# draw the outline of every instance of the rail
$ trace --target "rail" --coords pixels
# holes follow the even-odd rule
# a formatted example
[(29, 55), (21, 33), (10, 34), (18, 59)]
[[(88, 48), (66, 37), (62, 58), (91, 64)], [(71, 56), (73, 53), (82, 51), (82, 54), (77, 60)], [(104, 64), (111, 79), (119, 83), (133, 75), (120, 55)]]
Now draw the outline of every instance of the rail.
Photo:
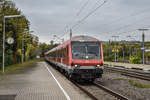
[(104, 68), (106, 70), (108, 70), (118, 72), (125, 76), (133, 77), (136, 78), (144, 80), (150, 81), (150, 73), (148, 72), (146, 72), (138, 70), (129, 69), (125, 68), (111, 67), (105, 65)]

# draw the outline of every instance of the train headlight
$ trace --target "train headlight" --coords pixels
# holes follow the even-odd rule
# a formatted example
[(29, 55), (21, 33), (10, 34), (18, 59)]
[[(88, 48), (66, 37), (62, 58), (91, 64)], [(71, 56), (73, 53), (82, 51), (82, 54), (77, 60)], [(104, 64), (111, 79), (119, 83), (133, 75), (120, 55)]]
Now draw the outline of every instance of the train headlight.
[(100, 65), (95, 65), (98, 67), (100, 67)]
[(88, 57), (90, 56), (85, 56), (86, 59), (90, 58)]
[(74, 67), (80, 67), (80, 65), (75, 64)]

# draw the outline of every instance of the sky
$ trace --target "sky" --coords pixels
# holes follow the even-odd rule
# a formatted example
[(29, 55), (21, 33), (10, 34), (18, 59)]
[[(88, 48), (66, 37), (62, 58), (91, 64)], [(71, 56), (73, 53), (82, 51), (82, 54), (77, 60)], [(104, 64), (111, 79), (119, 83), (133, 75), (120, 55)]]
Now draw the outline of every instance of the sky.
[[(108, 1), (104, 3), (104, 0), (12, 0), (16, 3), (16, 7), (20, 9), (30, 22), (30, 26), (31, 26), (30, 30), (33, 30), (35, 35), (39, 37), (40, 42), (50, 43), (51, 40), (55, 40), (55, 42), (59, 42), (64, 38), (65, 40), (69, 39), (69, 30), (72, 29), (72, 32), (73, 36), (80, 35), (87, 35), (92, 36), (102, 41), (114, 40), (115, 39), (111, 36), (118, 36), (120, 37), (116, 39), (118, 40), (137, 40), (141, 41), (142, 39), (142, 32), (138, 31), (139, 28), (150, 28), (150, 0), (105, 0)], [(146, 41), (150, 41), (150, 31), (146, 31), (145, 34), (145, 39)], [(56, 34), (57, 38), (53, 36)], [(87, 18), (85, 17), (88, 16)]]

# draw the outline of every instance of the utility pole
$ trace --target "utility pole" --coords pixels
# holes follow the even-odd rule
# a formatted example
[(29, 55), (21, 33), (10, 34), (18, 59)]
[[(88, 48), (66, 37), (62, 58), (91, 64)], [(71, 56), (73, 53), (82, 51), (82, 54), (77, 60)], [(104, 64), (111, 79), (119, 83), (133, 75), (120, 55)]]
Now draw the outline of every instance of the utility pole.
[(119, 38), (119, 36), (112, 36), (115, 40), (115, 51), (114, 49), (115, 53), (115, 63), (117, 60), (117, 53), (116, 55), (117, 47), (116, 49), (117, 38)]
[(5, 35), (6, 31), (5, 33), (6, 30), (5, 25), (6, 19), (11, 18), (21, 17), (23, 15), (10, 15), (8, 16), (3, 16), (3, 52), (2, 65), (2, 72), (5, 73)]
[(141, 48), (143, 52), (142, 57), (142, 61), (144, 65), (145, 63), (145, 58), (144, 60), (145, 56), (145, 43), (144, 45), (145, 40), (145, 36), (144, 31), (148, 31), (148, 29), (139, 29), (137, 30), (142, 31), (142, 48)]
[(70, 29), (70, 41), (72, 37), (72, 29)]
[(123, 43), (122, 52), (123, 58), (123, 62), (125, 62), (125, 40)]
[(123, 62), (125, 62), (125, 48), (123, 46)]

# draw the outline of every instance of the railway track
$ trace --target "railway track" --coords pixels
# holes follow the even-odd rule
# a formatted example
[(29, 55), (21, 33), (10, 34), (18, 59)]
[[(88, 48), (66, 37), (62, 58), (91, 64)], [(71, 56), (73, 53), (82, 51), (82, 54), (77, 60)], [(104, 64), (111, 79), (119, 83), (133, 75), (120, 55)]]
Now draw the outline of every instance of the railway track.
[[(96, 83), (93, 83), (89, 86), (87, 87), (94, 87), (98, 88), (99, 91), (103, 91), (104, 93), (104, 91), (109, 94), (109, 95), (113, 97), (117, 100), (131, 100), (126, 97), (108, 88), (102, 85), (99, 85), (101, 84), (94, 82)], [(92, 93), (87, 90), (86, 87), (74, 81), (69, 79), (70, 78), (65, 77), (69, 80), (76, 86), (85, 93), (92, 99), (95, 100), (101, 100), (101, 98), (99, 98), (96, 96), (94, 96), (96, 95)], [(53, 66), (55, 65), (51, 64), (49, 64)], [(93, 91), (95, 91), (94, 89)]]
[(150, 72), (147, 72), (136, 70), (124, 68), (113, 67), (109, 67), (106, 65), (105, 64), (104, 69), (107, 70), (121, 73), (122, 75), (136, 78), (144, 80), (150, 81)]
[[(130, 99), (112, 90), (98, 83), (94, 82), (94, 84), (93, 82), (91, 86), (88, 86), (88, 88), (91, 87), (95, 87), (99, 89), (99, 93), (100, 92), (102, 91), (107, 93), (113, 97), (117, 100), (130, 100)], [(88, 91), (88, 90), (86, 86), (83, 86), (73, 81), (72, 80), (73, 84), (74, 84), (80, 89), (84, 92), (91, 98), (94, 100), (101, 100), (101, 98), (99, 98), (96, 96), (94, 96), (96, 95)]]

